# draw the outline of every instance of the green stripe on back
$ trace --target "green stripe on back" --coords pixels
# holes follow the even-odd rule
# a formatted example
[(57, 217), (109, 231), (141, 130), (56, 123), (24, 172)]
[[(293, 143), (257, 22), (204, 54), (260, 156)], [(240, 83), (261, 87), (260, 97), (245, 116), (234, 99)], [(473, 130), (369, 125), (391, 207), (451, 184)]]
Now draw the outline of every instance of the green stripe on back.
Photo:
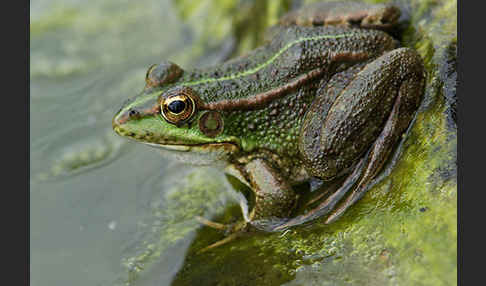
[[(311, 41), (324, 39), (329, 38), (334, 39), (338, 38), (342, 38), (353, 35), (351, 32), (347, 34), (331, 35), (322, 35), (310, 37), (303, 37), (288, 43), (268, 60), (261, 64), (255, 67), (242, 72), (237, 73), (217, 78), (209, 78), (201, 79), (196, 81), (180, 83), (180, 86), (192, 86), (200, 84), (234, 79), (250, 75), (255, 73), (269, 65), (284, 52), (294, 45), (306, 41)], [(137, 105), (142, 104), (151, 99), (158, 97), (163, 91), (158, 92), (143, 96), (137, 99), (123, 109), (120, 113), (121, 114), (125, 112), (133, 106)]]

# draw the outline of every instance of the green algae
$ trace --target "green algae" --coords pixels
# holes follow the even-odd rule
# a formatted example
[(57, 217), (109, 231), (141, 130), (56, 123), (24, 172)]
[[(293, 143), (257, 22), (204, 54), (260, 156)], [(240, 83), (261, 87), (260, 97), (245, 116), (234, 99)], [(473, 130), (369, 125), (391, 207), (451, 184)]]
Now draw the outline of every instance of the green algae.
[(123, 258), (122, 265), (127, 274), (126, 278), (119, 281), (120, 285), (131, 285), (143, 276), (158, 271), (155, 266), (160, 259), (167, 259), (166, 250), (189, 237), (197, 230), (200, 225), (195, 219), (196, 216), (210, 217), (225, 210), (228, 205), (236, 202), (231, 195), (230, 188), (223, 174), (213, 169), (199, 168), (176, 174), (176, 181), (164, 177), (164, 187), (166, 191), (162, 194), (160, 199), (152, 200), (150, 206), (151, 216), (140, 224), (140, 229), (144, 236), (138, 243), (137, 247)]
[(42, 34), (49, 31), (53, 31), (62, 27), (66, 28), (72, 26), (75, 20), (79, 15), (78, 10), (71, 8), (60, 8), (54, 9), (55, 12), (51, 13), (48, 17), (44, 17), (40, 19), (36, 19), (31, 21), (30, 26), (30, 36), (42, 36)]

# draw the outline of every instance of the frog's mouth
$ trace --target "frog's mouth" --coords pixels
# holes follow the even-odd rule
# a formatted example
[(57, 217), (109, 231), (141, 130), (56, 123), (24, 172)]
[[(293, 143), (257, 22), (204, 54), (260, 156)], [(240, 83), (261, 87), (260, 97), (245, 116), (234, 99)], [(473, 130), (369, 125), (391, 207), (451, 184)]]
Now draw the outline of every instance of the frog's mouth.
[(146, 117), (121, 123), (115, 119), (113, 122), (113, 128), (116, 133), (128, 139), (159, 149), (164, 155), (177, 157), (191, 163), (195, 161), (202, 162), (224, 161), (228, 159), (234, 154), (240, 151), (242, 146), (240, 139), (234, 136), (229, 136), (221, 134), (214, 137), (209, 137), (202, 134), (195, 123), (192, 127), (178, 128), (168, 123), (157, 116)]
[(227, 152), (228, 154), (237, 152), (240, 148), (236, 144), (231, 142), (213, 143), (196, 144), (190, 145), (161, 144), (145, 142), (141, 142), (149, 146), (173, 152), (202, 152), (223, 151)]
[(141, 142), (147, 145), (159, 149), (164, 156), (173, 158), (180, 161), (187, 162), (194, 165), (207, 165), (214, 164), (217, 162), (227, 162), (231, 155), (239, 151), (238, 145), (230, 142), (198, 144), (192, 145), (176, 145), (160, 144), (145, 142)]

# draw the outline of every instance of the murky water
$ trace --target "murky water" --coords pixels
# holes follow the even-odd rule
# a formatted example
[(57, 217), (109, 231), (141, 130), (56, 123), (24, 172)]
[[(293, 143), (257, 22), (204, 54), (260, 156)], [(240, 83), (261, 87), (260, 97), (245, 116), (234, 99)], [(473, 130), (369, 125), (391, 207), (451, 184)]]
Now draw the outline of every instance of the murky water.
[[(145, 72), (149, 65), (164, 59), (171, 59), (183, 65), (188, 62), (193, 37), (177, 17), (169, 1), (136, 0), (90, 1), (33, 1), (31, 3), (31, 35), (30, 146), (31, 150), (30, 217), (31, 285), (111, 285), (126, 278), (126, 270), (121, 263), (140, 238), (136, 235), (141, 221), (151, 213), (149, 202), (166, 190), (158, 182), (167, 176), (168, 161), (160, 156), (155, 156), (154, 150), (117, 137), (111, 129), (111, 118), (124, 100), (143, 88)], [(184, 245), (177, 248), (181, 253), (174, 255), (184, 259)], [(171, 281), (168, 276), (160, 281)]]

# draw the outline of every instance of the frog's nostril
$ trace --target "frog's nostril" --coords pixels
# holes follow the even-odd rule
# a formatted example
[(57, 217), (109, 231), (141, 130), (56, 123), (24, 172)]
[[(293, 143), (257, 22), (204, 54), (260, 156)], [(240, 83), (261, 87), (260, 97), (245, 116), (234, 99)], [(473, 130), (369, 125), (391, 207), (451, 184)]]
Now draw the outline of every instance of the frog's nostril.
[(115, 126), (120, 126), (124, 124), (129, 120), (138, 117), (140, 114), (140, 112), (136, 110), (131, 108), (127, 110), (123, 110), (123, 107), (114, 117), (112, 121), (112, 125), (114, 129)]
[(138, 111), (131, 109), (130, 109), (128, 113), (128, 114), (130, 117), (134, 117), (138, 115), (139, 113)]

